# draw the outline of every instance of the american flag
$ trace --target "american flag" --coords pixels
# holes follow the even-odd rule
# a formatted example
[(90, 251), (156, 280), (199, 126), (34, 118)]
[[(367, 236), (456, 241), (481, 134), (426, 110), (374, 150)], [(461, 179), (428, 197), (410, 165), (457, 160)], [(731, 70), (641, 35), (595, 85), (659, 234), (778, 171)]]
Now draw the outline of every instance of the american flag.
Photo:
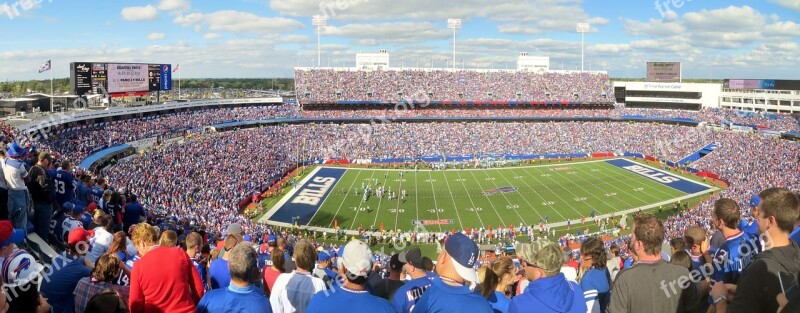
[(177, 64), (173, 70), (172, 73), (173, 71), (173, 73), (178, 71), (179, 69), (179, 64)]
[(51, 69), (51, 60), (49, 60), (43, 63), (39, 66), (39, 73), (41, 73), (47, 71)]

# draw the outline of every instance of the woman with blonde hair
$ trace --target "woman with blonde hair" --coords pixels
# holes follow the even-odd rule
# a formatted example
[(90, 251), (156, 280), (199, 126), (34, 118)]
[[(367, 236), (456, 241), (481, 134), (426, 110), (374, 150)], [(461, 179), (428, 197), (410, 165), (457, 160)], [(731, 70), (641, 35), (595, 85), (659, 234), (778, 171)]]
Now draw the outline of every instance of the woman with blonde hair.
[(485, 275), (481, 285), (481, 295), (486, 298), (494, 311), (504, 313), (508, 311), (511, 300), (509, 297), (510, 293), (509, 286), (513, 285), (516, 271), (513, 261), (509, 256), (503, 256), (496, 259), (493, 264), (486, 269)]

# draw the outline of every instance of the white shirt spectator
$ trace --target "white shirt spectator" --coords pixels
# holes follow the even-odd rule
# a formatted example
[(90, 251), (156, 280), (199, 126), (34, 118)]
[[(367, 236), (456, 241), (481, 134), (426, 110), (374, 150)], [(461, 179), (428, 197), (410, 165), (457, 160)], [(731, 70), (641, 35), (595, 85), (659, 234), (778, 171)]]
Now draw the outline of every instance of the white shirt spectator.
[(313, 276), (309, 273), (300, 273), (294, 271), (291, 273), (286, 273), (279, 275), (274, 284), (270, 297), (271, 308), (274, 313), (278, 313), (285, 312), (289, 313), (294, 312), (303, 313), (311, 299), (312, 296), (318, 292), (327, 289), (322, 279)]
[(73, 229), (82, 228), (83, 226), (82, 222), (78, 220), (77, 220), (70, 216), (70, 217), (66, 218), (62, 223), (62, 231), (61, 238), (64, 243), (67, 243), (69, 234)]
[(577, 282), (577, 272), (574, 267), (568, 266), (562, 266), (560, 270), (561, 273), (563, 273), (567, 280), (570, 281)]
[(90, 262), (95, 263), (97, 259), (108, 251), (109, 247), (113, 240), (113, 234), (109, 232), (103, 227), (98, 227), (94, 228), (95, 234), (91, 241), (91, 246), (90, 250), (87, 254), (86, 257)]
[(4, 159), (2, 165), (3, 169), (3, 173), (9, 189), (16, 190), (27, 190), (24, 178), (28, 176), (28, 172), (25, 168), (24, 163), (18, 160), (14, 159), (7, 158), (9, 159)]

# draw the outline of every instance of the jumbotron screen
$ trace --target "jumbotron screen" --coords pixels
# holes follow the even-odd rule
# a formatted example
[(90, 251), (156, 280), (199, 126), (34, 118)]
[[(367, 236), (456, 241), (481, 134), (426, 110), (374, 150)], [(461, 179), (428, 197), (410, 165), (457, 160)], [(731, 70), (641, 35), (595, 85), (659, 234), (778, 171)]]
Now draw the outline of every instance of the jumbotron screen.
[(83, 95), (93, 93), (101, 94), (104, 90), (111, 95), (152, 92), (172, 89), (171, 70), (171, 64), (121, 63), (74, 62), (72, 62), (70, 66), (72, 92), (76, 95)]

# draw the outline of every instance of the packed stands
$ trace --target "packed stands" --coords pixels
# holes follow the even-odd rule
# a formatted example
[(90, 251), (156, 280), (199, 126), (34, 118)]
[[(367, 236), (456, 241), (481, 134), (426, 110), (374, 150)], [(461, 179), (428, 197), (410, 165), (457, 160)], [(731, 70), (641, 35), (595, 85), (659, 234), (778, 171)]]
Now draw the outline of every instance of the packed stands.
[(363, 71), (324, 69), (297, 69), (295, 73), (297, 99), (304, 104), (320, 103), (327, 104), (334, 104), (341, 101), (373, 101), (377, 102), (398, 101), (525, 101), (529, 102), (564, 101), (580, 103), (613, 103), (613, 90), (607, 74), (585, 72), (581, 73), (561, 73), (549, 72), (541, 74), (528, 72), (447, 70), (415, 70)]

